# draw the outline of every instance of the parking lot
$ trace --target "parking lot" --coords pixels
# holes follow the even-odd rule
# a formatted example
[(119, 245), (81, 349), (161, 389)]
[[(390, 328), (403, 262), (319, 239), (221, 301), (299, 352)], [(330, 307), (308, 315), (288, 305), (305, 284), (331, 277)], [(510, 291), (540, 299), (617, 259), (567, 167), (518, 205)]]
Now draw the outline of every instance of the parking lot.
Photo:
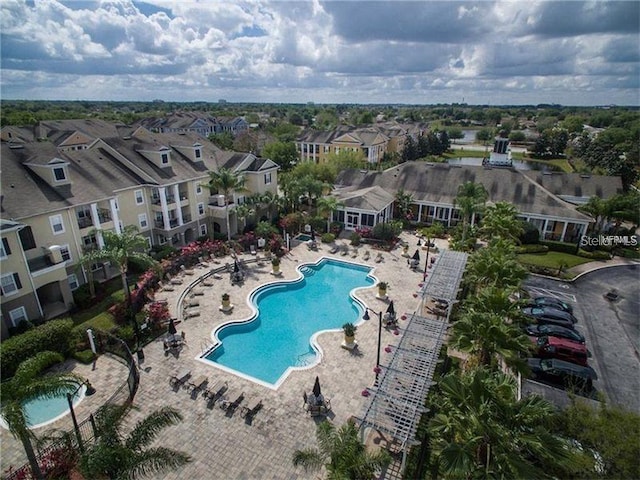
[[(600, 269), (583, 275), (572, 283), (534, 276), (529, 277), (525, 282), (525, 287), (533, 295), (551, 295), (573, 304), (575, 316), (579, 319), (576, 329), (585, 336), (587, 346), (593, 356), (588, 361), (598, 374), (598, 380), (594, 382), (595, 389), (603, 394), (609, 403), (640, 413), (640, 269), (638, 265), (627, 265)], [(540, 393), (547, 389), (528, 381), (523, 387), (523, 391)], [(612, 302), (603, 296), (613, 289), (617, 290), (618, 298)], [(549, 392), (551, 397), (558, 398), (557, 392)]]

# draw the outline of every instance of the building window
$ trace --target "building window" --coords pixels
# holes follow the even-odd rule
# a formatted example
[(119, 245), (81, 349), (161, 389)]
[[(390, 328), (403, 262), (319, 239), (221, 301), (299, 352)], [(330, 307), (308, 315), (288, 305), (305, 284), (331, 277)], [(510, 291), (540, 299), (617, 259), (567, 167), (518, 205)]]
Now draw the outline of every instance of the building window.
[(11, 254), (11, 251), (9, 246), (8, 241), (6, 238), (2, 238), (2, 241), (0, 247), (0, 259), (4, 259), (8, 257), (7, 256)]
[(18, 327), (22, 321), (27, 321), (28, 319), (26, 312), (26, 309), (22, 306), (21, 306), (8, 312), (11, 320), (11, 322), (13, 327)]
[(97, 248), (97, 241), (96, 237), (94, 233), (90, 233), (92, 234), (86, 236), (82, 238), (85, 250), (92, 250), (96, 248)]
[(200, 157), (201, 159), (201, 151), (198, 147), (196, 150), (195, 148), (195, 158), (199, 159)]
[(201, 195), (203, 191), (202, 186), (199, 184), (197, 184), (196, 187), (196, 193), (197, 195)]
[(22, 286), (19, 277), (18, 273), (8, 273), (0, 277), (0, 283), (1, 291), (2, 295), (8, 296), (16, 293)]
[(200, 225), (200, 236), (206, 236), (207, 234), (207, 227), (204, 223), (203, 225)]
[(25, 251), (36, 248), (36, 244), (32, 229), (29, 225), (20, 230), (18, 234), (22, 245), (22, 249)]
[(115, 210), (118, 211), (119, 211), (119, 203), (117, 198), (116, 197), (113, 201), (113, 205)]
[(139, 214), (138, 217), (139, 225), (141, 229), (145, 229), (148, 228), (148, 222), (146, 213), (142, 213), (144, 214)]
[(60, 251), (63, 261), (71, 261), (72, 259), (70, 252), (69, 246), (68, 244), (60, 247)]
[(136, 190), (134, 193), (135, 197), (136, 205), (140, 205), (144, 204), (144, 200), (143, 191), (141, 190)]
[(163, 153), (161, 156), (161, 161), (163, 165), (168, 164), (169, 162), (169, 155), (167, 153)]
[(56, 182), (64, 181), (66, 180), (66, 176), (65, 169), (62, 167), (55, 167), (57, 168), (53, 168), (54, 177)]
[(159, 245), (163, 245), (167, 243), (167, 238), (163, 235), (159, 235), (158, 237), (158, 241)]
[(71, 274), (69, 275), (68, 276), (68, 282), (69, 286), (72, 291), (76, 290), (79, 286), (79, 283), (76, 274)]
[(49, 217), (52, 230), (55, 236), (56, 235), (57, 235), (65, 232), (65, 229), (62, 216), (62, 215), (57, 214), (59, 215), (54, 215)]
[(204, 203), (198, 203), (197, 207), (198, 209), (198, 213), (200, 216), (204, 215), (205, 211)]
[(272, 176), (271, 172), (264, 174), (264, 181), (265, 185), (268, 185), (272, 183)]

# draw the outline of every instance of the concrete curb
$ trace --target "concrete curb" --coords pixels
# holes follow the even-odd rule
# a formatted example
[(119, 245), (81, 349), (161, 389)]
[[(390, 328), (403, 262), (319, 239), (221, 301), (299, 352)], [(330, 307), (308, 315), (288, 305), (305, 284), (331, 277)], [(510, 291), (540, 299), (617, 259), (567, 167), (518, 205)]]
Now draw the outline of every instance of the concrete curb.
[(573, 283), (584, 275), (591, 273), (595, 271), (607, 268), (619, 267), (624, 266), (636, 266), (640, 265), (640, 261), (629, 259), (628, 261), (606, 265), (602, 265), (593, 267), (579, 273), (571, 279), (564, 279), (552, 276), (534, 273), (530, 272), (529, 274), (537, 277), (549, 279), (561, 282)]

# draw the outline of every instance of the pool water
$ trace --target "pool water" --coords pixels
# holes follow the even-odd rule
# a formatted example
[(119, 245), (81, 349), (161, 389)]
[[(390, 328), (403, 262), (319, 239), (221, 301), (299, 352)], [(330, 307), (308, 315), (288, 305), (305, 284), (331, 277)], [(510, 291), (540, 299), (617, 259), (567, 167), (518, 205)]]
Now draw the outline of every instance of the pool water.
[(207, 360), (273, 387), (282, 382), (291, 368), (309, 366), (319, 361), (318, 353), (311, 343), (313, 335), (323, 330), (340, 329), (345, 322), (357, 323), (363, 312), (363, 307), (349, 294), (353, 289), (372, 286), (374, 282), (370, 267), (325, 258), (316, 264), (298, 267), (304, 278), (294, 282), (281, 282), (256, 289), (251, 296), (251, 300), (258, 313), (248, 322), (224, 326), (214, 334), (223, 343), (205, 356)]
[(300, 234), (295, 237), (294, 238), (294, 239), (302, 242), (306, 242), (311, 240), (311, 236), (307, 234)]
[[(41, 427), (49, 424), (70, 413), (66, 393), (61, 396), (44, 399), (35, 399), (25, 403), (24, 408), (27, 419), (27, 426), (32, 429)], [(86, 388), (84, 385), (80, 388), (76, 387), (70, 387), (69, 394), (75, 392), (72, 398), (74, 408), (84, 397)], [(4, 419), (0, 419), (0, 426), (7, 428)]]

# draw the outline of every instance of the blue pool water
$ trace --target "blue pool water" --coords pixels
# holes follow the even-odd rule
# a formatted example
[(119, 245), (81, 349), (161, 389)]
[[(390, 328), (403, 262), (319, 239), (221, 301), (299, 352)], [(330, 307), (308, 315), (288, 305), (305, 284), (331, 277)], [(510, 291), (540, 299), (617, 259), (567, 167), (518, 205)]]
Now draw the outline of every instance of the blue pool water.
[[(28, 420), (27, 425), (31, 428), (36, 428), (41, 427), (69, 414), (69, 407), (66, 393), (61, 396), (45, 399), (35, 399), (24, 404), (24, 408)], [(69, 393), (76, 391), (73, 397), (73, 405), (76, 406), (84, 397), (85, 387), (79, 388), (76, 386), (69, 389)], [(1, 425), (6, 428), (5, 420), (2, 420)]]
[(304, 242), (310, 241), (311, 240), (311, 236), (306, 234), (299, 234), (293, 239), (298, 240)]
[(322, 259), (318, 264), (301, 266), (302, 280), (294, 282), (283, 282), (259, 288), (250, 297), (258, 313), (254, 319), (245, 323), (223, 326), (215, 335), (223, 343), (204, 357), (208, 360), (273, 386), (292, 367), (299, 367), (313, 364), (317, 359), (316, 352), (311, 344), (311, 336), (322, 330), (339, 329), (345, 322), (357, 323), (363, 312), (362, 306), (350, 296), (352, 289), (373, 286), (374, 280), (369, 274), (372, 268), (331, 259)]

